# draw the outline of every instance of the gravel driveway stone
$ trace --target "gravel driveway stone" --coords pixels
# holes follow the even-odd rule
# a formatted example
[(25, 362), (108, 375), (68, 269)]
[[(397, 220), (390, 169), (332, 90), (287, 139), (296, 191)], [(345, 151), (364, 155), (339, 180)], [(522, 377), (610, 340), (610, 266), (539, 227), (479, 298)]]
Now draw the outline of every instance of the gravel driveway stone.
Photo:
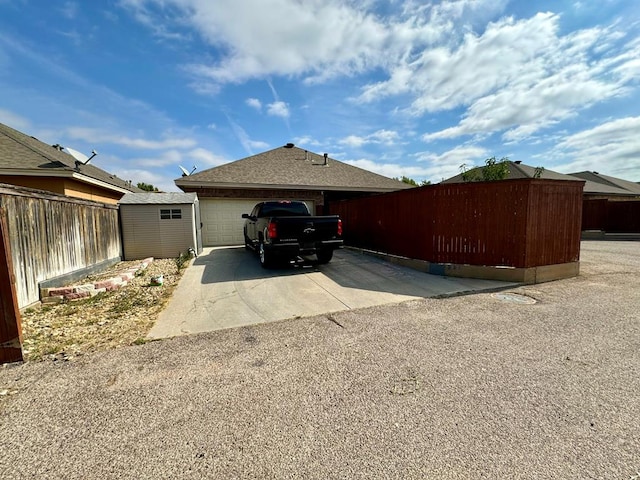
[(0, 368), (0, 392), (12, 393), (0, 397), (0, 471), (4, 478), (352, 478), (638, 478), (640, 470), (640, 242), (583, 242), (580, 277), (511, 290), (536, 299), (536, 304), (512, 303), (484, 294), (442, 299), (427, 299), (164, 340), (83, 357), (74, 362), (41, 362)]

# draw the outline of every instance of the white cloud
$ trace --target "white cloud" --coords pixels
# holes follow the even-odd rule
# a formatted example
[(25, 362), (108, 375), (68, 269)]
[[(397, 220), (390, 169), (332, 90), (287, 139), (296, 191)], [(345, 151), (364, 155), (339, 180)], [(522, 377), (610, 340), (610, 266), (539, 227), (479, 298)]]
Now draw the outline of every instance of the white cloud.
[(389, 130), (382, 129), (363, 137), (354, 135), (350, 135), (338, 141), (339, 144), (357, 148), (367, 144), (383, 144), (389, 146), (394, 145), (401, 138), (397, 132)]
[(249, 98), (245, 100), (246, 105), (259, 111), (261, 110), (262, 106), (262, 104), (259, 99), (253, 98)]
[(640, 181), (640, 128), (640, 117), (627, 117), (604, 123), (593, 128), (570, 135), (560, 141), (552, 154), (567, 156), (574, 160), (558, 166), (557, 169), (568, 173), (585, 170), (597, 171), (624, 178), (633, 181)]
[(189, 26), (197, 32), (203, 40), (222, 52), (220, 59), (211, 63), (193, 63), (187, 68), (196, 76), (218, 84), (239, 83), (254, 78), (263, 78), (273, 75), (305, 77), (309, 82), (319, 82), (339, 76), (359, 74), (380, 67), (386, 68), (397, 64), (398, 60), (412, 56), (414, 52), (428, 44), (450, 37), (456, 25), (479, 25), (504, 9), (507, 0), (446, 0), (434, 5), (425, 5), (420, 2), (405, 2), (395, 14), (379, 15), (377, 2), (355, 2), (348, 0), (310, 0), (303, 2), (295, 0), (243, 0), (232, 2), (212, 2), (208, 0), (121, 0), (120, 4), (158, 36), (163, 37)]
[(408, 166), (395, 163), (378, 163), (368, 159), (359, 159), (355, 160), (344, 160), (345, 163), (367, 170), (371, 171), (390, 178), (406, 176), (412, 178), (421, 177), (427, 174), (427, 169), (420, 166)]
[(578, 111), (594, 104), (626, 93), (625, 85), (636, 71), (640, 50), (631, 48), (620, 54), (612, 53), (599, 59), (592, 56), (589, 51), (601, 42), (613, 41), (619, 38), (619, 32), (596, 28), (578, 31), (565, 36), (559, 36), (559, 17), (551, 14), (539, 14), (532, 18), (516, 22), (510, 18), (490, 25), (482, 36), (467, 35), (463, 44), (456, 50), (424, 53), (420, 67), (426, 73), (411, 80), (423, 87), (411, 107), (414, 114), (469, 105), (458, 125), (424, 135), (424, 140), (432, 140), (470, 135), (481, 135), (504, 130), (504, 141), (517, 141), (530, 136), (541, 129), (573, 116)]
[(134, 149), (148, 149), (155, 150), (157, 149), (186, 148), (194, 147), (197, 143), (194, 139), (188, 138), (175, 138), (167, 137), (161, 140), (149, 140), (141, 138), (133, 138), (123, 135), (106, 132), (96, 128), (76, 127), (68, 127), (65, 132), (70, 138), (82, 140), (88, 143), (100, 143), (115, 144)]
[(290, 114), (288, 105), (282, 101), (277, 101), (272, 103), (268, 104), (267, 109), (267, 113), (272, 116), (275, 116), (283, 118), (289, 118)]
[(220, 165), (228, 162), (229, 160), (215, 154), (203, 148), (197, 148), (186, 153), (188, 158), (199, 164), (198, 167), (201, 170), (205, 168), (200, 168), (200, 165), (207, 168)]
[(66, 19), (72, 20), (76, 18), (78, 11), (78, 3), (70, 1), (66, 1), (59, 9), (59, 10)]
[(183, 161), (183, 153), (176, 150), (170, 150), (168, 151), (162, 152), (158, 155), (155, 155), (151, 157), (137, 158), (133, 158), (129, 160), (130, 164), (143, 167), (154, 167), (159, 168), (171, 165), (175, 165), (175, 169)]
[[(126, 180), (131, 180), (134, 186), (135, 184), (142, 182), (153, 185), (161, 191), (171, 192), (172, 191), (180, 191), (173, 182), (173, 180), (161, 174), (157, 171), (153, 171), (145, 169), (139, 169), (123, 168), (113, 172), (119, 177)], [(179, 171), (176, 166), (177, 172), (175, 178), (179, 177)]]
[(0, 108), (0, 123), (3, 123), (17, 130), (21, 131), (25, 131), (32, 127), (28, 119), (25, 118), (8, 110)]
[(321, 142), (309, 136), (301, 136), (303, 137), (298, 137), (294, 138), (294, 143), (299, 146), (303, 146), (310, 145), (316, 147), (320, 146), (323, 144)]
[(419, 161), (426, 161), (432, 164), (438, 164), (455, 165), (457, 167), (462, 164), (473, 164), (477, 161), (486, 159), (488, 152), (484, 147), (474, 146), (459, 146), (440, 154), (436, 154), (431, 152), (422, 152), (416, 155)]
[[(139, 21), (154, 31), (162, 26), (164, 31), (190, 28), (216, 50), (215, 61), (194, 63), (185, 67), (194, 77), (192, 85), (200, 94), (215, 95), (225, 83), (241, 83), (254, 78), (266, 78), (276, 100), (267, 106), (269, 115), (289, 118), (289, 108), (278, 97), (270, 78), (274, 76), (298, 77), (314, 84), (338, 77), (353, 77), (374, 72), (381, 80), (364, 85), (358, 102), (378, 102), (385, 98), (402, 96), (410, 102), (404, 112), (416, 116), (458, 108), (466, 109), (456, 126), (425, 134), (426, 140), (504, 132), (505, 142), (517, 141), (570, 117), (586, 107), (626, 93), (625, 87), (640, 75), (640, 49), (637, 41), (622, 48), (624, 34), (611, 28), (594, 27), (565, 34), (560, 23), (561, 17), (553, 13), (539, 13), (530, 18), (504, 17), (489, 23), (503, 12), (508, 2), (504, 0), (446, 0), (435, 4), (408, 0), (392, 13), (379, 14), (377, 1), (358, 3), (347, 0), (241, 0), (234, 2), (211, 2), (207, 0), (126, 0), (122, 2)], [(343, 139), (346, 145), (364, 145), (369, 139), (353, 135)]]
[(356, 148), (360, 147), (366, 143), (366, 139), (367, 138), (354, 135), (350, 135), (346, 137), (345, 137), (337, 142), (340, 144)]
[(249, 155), (254, 155), (255, 150), (260, 150), (268, 148), (270, 146), (265, 142), (252, 140), (247, 132), (239, 125), (228, 117), (227, 117), (232, 130), (236, 136), (236, 137), (245, 150)]

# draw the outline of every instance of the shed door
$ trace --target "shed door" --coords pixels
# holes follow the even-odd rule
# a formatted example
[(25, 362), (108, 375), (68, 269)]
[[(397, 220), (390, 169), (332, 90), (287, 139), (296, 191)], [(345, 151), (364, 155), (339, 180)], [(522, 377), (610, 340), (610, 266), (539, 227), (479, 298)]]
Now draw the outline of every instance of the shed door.
[[(255, 199), (212, 199), (200, 198), (200, 204), (201, 220), (203, 224), (202, 233), (203, 246), (244, 245), (244, 240), (243, 233), (244, 221), (241, 217), (243, 213), (250, 213), (254, 206), (258, 203), (267, 200)], [(314, 206), (312, 201), (305, 201), (313, 214)]]

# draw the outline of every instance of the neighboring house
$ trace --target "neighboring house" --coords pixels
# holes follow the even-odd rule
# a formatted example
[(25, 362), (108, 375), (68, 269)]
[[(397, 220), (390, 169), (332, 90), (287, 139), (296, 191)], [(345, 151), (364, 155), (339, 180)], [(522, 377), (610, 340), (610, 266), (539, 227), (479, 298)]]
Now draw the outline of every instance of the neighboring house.
[[(570, 174), (571, 176), (583, 179), (595, 186), (588, 195), (589, 199), (605, 198), (613, 200), (635, 200), (640, 199), (640, 184), (630, 181), (601, 174), (597, 172), (584, 171)], [(617, 193), (614, 195), (607, 193), (611, 188), (615, 188)], [(601, 189), (602, 194), (599, 194), (598, 189)], [(585, 196), (589, 193), (585, 190)], [(622, 189), (622, 193), (617, 191)]]
[(162, 258), (177, 258), (180, 254), (186, 253), (190, 247), (198, 254), (202, 252), (202, 244), (200, 234), (200, 213), (198, 197), (195, 193), (126, 193), (119, 202), (124, 255), (124, 260), (135, 260), (149, 257)]
[(0, 182), (20, 186), (48, 191), (72, 197), (114, 204), (127, 192), (141, 192), (141, 190), (127, 182), (91, 164), (82, 164), (63, 151), (62, 147), (49, 145), (0, 123)]
[(240, 215), (250, 212), (256, 203), (270, 199), (303, 200), (311, 207), (312, 214), (328, 214), (330, 203), (346, 199), (399, 190), (412, 187), (406, 184), (330, 158), (326, 155), (319, 155), (297, 147), (291, 144), (175, 180), (175, 184), (185, 192), (196, 192), (199, 198), (203, 227), (203, 245), (210, 246), (243, 244), (243, 221)]
[[(635, 185), (631, 182), (601, 175), (592, 175), (591, 172), (583, 172), (576, 174), (564, 174), (543, 168), (540, 172), (539, 178), (545, 179), (562, 180), (570, 180), (575, 181), (576, 179), (585, 181), (583, 192), (584, 199), (600, 198), (621, 199), (627, 197), (633, 197), (640, 194), (630, 190), (629, 185)], [(534, 167), (523, 164), (519, 161), (508, 161), (509, 167), (509, 175), (505, 178), (509, 179), (528, 178), (535, 178), (538, 171), (537, 167)], [(464, 183), (463, 173), (442, 181), (441, 183)], [(484, 167), (476, 167), (468, 171), (471, 175), (475, 174), (480, 178), (480, 170)]]

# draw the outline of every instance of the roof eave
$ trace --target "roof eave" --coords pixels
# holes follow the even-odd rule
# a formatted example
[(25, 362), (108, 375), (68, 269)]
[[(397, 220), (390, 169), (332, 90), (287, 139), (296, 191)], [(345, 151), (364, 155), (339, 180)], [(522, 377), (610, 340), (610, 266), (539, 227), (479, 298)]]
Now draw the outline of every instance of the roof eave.
[(41, 171), (26, 169), (0, 169), (0, 175), (15, 176), (51, 177), (64, 178), (70, 178), (89, 184), (120, 193), (128, 193), (130, 190), (99, 180), (77, 172), (66, 170), (61, 170)]
[(363, 186), (359, 187), (347, 186), (298, 185), (284, 184), (252, 184), (246, 183), (242, 184), (238, 183), (220, 183), (201, 181), (196, 182), (175, 180), (174, 183), (179, 187), (212, 188), (239, 189), (268, 189), (291, 190), (333, 191), (348, 191), (371, 192), (377, 192), (382, 193), (395, 191), (403, 189), (402, 184), (398, 188), (390, 187)]

